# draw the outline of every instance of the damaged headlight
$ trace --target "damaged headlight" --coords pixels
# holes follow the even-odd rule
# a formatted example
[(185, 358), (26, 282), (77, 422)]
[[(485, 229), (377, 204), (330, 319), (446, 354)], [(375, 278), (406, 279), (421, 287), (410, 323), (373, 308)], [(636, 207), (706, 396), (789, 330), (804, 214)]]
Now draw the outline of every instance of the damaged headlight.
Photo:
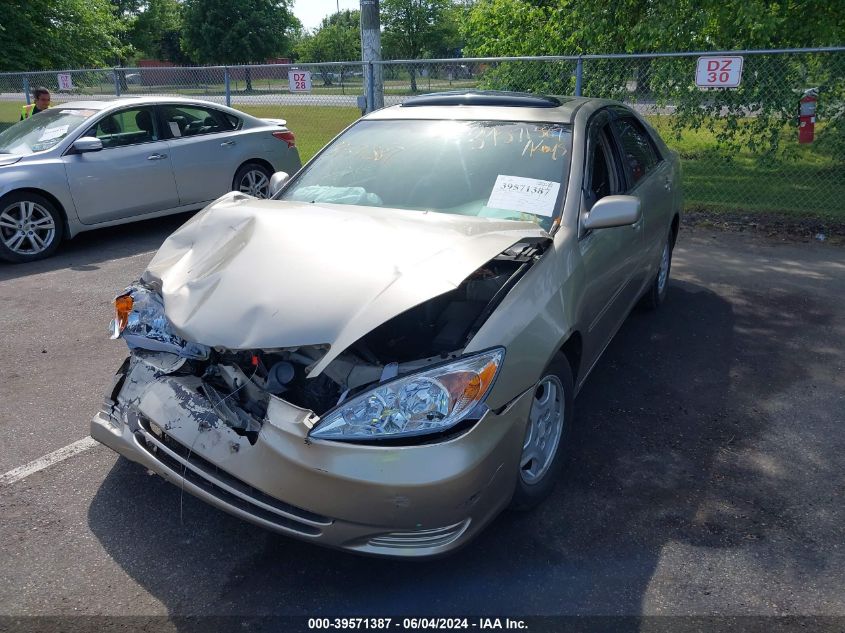
[(488, 394), (504, 358), (504, 349), (497, 349), (382, 384), (344, 403), (326, 416), (310, 433), (315, 438), (340, 440), (387, 439), (441, 432), (454, 426), (468, 415)]
[(110, 325), (111, 339), (123, 338), (130, 349), (140, 348), (147, 350), (174, 353), (187, 358), (204, 359), (209, 357), (210, 347), (186, 341), (174, 333), (165, 313), (162, 299), (159, 294), (141, 283), (136, 283), (127, 288), (125, 292), (114, 300), (115, 316)]

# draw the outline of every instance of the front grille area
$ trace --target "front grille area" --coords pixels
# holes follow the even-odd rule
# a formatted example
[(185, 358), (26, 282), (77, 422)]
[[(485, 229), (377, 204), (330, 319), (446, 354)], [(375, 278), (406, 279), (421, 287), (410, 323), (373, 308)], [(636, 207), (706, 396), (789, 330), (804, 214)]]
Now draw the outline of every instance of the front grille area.
[(384, 548), (431, 548), (446, 545), (454, 541), (462, 535), (470, 524), (470, 518), (459, 523), (444, 527), (417, 531), (385, 533), (369, 539), (368, 544), (375, 547)]
[(309, 536), (319, 536), (322, 532), (319, 526), (328, 526), (333, 523), (333, 519), (287, 504), (256, 489), (192, 452), (182, 444), (165, 433), (159, 438), (152, 434), (148, 420), (142, 419), (136, 435), (139, 445), (154, 459), (179, 476), (225, 503), (287, 531)]

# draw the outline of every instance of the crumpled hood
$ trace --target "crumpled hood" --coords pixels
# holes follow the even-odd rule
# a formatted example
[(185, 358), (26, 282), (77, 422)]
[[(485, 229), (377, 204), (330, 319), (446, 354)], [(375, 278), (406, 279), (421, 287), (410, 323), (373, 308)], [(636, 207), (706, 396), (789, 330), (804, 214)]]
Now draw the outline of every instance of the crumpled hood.
[(214, 347), (233, 349), (265, 349), (327, 344), (332, 348), (311, 371), (315, 375), (347, 347), (380, 324), (430, 298), (454, 289), (472, 272), (522, 238), (549, 235), (531, 223), (381, 208), (259, 200), (236, 193), (228, 194), (186, 223), (166, 240), (144, 272), (144, 281), (160, 283), (167, 318), (184, 339)]

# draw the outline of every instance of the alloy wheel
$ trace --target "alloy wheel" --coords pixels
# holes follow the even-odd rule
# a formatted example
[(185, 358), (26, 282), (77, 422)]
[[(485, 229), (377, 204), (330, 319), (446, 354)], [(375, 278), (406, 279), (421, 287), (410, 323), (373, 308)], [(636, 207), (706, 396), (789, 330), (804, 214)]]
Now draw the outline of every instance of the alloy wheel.
[(269, 193), (269, 179), (260, 169), (251, 169), (244, 174), (239, 184), (239, 191), (258, 198), (267, 198)]
[(56, 236), (56, 226), (54, 218), (46, 208), (34, 201), (20, 201), (7, 206), (0, 214), (0, 239), (6, 247), (16, 254), (29, 256), (38, 255), (50, 247)]

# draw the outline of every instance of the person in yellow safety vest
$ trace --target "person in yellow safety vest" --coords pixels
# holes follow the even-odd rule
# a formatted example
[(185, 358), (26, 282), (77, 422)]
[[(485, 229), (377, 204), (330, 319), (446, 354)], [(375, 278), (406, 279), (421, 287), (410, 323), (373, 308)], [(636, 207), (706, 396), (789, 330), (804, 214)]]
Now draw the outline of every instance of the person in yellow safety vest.
[(33, 95), (34, 103), (22, 106), (20, 120), (22, 121), (48, 108), (50, 104), (51, 98), (50, 91), (43, 87), (40, 87), (33, 90)]

